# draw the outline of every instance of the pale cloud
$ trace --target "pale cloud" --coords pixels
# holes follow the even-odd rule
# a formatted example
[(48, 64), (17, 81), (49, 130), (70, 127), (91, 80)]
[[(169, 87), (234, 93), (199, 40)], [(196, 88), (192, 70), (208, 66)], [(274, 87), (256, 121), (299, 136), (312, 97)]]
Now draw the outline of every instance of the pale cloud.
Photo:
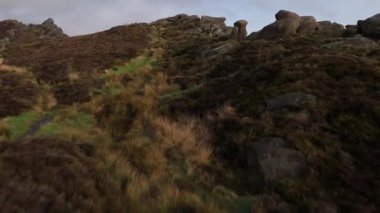
[(302, 15), (313, 15), (319, 20), (330, 20), (345, 24), (355, 24), (357, 20), (366, 18), (380, 12), (380, 0), (233, 0), (126, 0), (26, 0), (0, 0), (0, 19), (15, 19), (20, 20), (26, 23), (39, 23), (47, 18), (52, 17), (68, 34), (73, 35), (88, 33), (104, 30), (116, 25), (138, 22), (150, 22), (162, 18), (182, 13), (201, 15), (222, 16), (227, 17), (227, 23), (230, 25), (235, 21), (239, 19), (245, 19), (249, 21), (249, 30), (255, 31), (274, 21), (274, 14), (281, 9), (286, 9), (294, 11)]

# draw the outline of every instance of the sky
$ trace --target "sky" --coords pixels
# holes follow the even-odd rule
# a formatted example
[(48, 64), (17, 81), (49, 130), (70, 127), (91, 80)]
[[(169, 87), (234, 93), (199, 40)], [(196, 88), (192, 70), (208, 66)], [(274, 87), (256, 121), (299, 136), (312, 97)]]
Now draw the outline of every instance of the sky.
[(182, 13), (193, 15), (207, 15), (227, 18), (226, 24), (231, 25), (237, 20), (244, 19), (249, 22), (248, 29), (250, 32), (259, 30), (271, 23), (275, 20), (274, 16), (276, 12), (282, 9), (290, 10), (302, 15), (311, 15), (321, 21), (325, 20), (329, 20), (343, 24), (356, 24), (358, 20), (366, 19), (380, 12), (380, 0), (0, 0), (0, 20), (11, 19), (15, 19), (27, 23), (41, 23), (48, 18), (53, 18), (58, 26), (62, 27), (65, 33), (72, 35), (78, 35), (91, 33), (105, 30), (117, 25), (128, 24), (139, 22), (148, 22)]

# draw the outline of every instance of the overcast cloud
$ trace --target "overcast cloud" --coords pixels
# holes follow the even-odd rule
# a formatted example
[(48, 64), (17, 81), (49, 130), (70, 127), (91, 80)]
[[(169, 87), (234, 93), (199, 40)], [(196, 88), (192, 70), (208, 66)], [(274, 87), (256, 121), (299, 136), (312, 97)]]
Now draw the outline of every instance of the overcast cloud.
[(0, 0), (0, 19), (16, 19), (28, 23), (40, 23), (50, 17), (69, 35), (74, 35), (90, 33), (104, 30), (116, 25), (126, 24), (138, 22), (148, 22), (182, 13), (200, 15), (223, 16), (227, 18), (227, 23), (230, 25), (235, 21), (239, 19), (245, 19), (249, 21), (249, 31), (255, 31), (274, 21), (274, 14), (281, 9), (285, 9), (294, 11), (301, 15), (313, 15), (319, 20), (329, 20), (344, 24), (354, 24), (360, 19), (364, 19), (380, 12), (380, 0)]

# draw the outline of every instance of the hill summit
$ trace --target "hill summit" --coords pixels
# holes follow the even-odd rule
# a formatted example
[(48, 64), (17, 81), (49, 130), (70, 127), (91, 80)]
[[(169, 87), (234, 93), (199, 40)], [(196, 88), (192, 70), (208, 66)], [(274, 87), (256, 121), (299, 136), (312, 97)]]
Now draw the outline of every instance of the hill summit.
[(233, 26), (227, 26), (223, 17), (198, 16), (182, 14), (148, 23), (117, 26), (105, 31), (88, 35), (69, 37), (50, 19), (39, 25), (28, 25), (12, 20), (0, 21), (0, 205), (4, 212), (32, 211), (39, 212), (313, 212), (376, 212), (380, 207), (380, 143), (380, 16), (376, 15), (353, 25), (345, 26), (328, 21), (320, 21), (311, 16), (303, 16), (290, 11), (282, 10), (275, 15), (275, 21), (258, 32), (247, 34), (247, 20), (237, 20)]

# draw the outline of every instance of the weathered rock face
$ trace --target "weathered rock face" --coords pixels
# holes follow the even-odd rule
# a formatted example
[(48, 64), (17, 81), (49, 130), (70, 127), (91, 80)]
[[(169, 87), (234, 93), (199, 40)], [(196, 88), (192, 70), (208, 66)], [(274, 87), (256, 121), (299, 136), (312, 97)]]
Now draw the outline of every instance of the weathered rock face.
[(181, 30), (186, 33), (199, 33), (206, 36), (214, 37), (223, 36), (227, 36), (231, 34), (232, 28), (225, 25), (225, 17), (219, 17), (203, 16), (201, 17), (193, 15), (191, 16), (184, 14), (180, 14), (175, 16), (159, 20), (151, 23), (151, 25), (155, 26), (162, 31), (166, 28), (171, 28), (175, 27), (177, 29)]
[(320, 21), (322, 22), (318, 22), (319, 28), (319, 29), (316, 33), (316, 34), (329, 37), (340, 37), (345, 33), (345, 29), (343, 25), (337, 23), (333, 23), (329, 21)]
[(286, 19), (290, 19), (288, 18), (295, 19), (299, 19), (300, 17), (299, 15), (293, 12), (285, 10), (280, 10), (275, 16), (277, 21), (279, 20)]
[(278, 21), (263, 28), (261, 32), (258, 33), (257, 38), (262, 39), (270, 39), (284, 37), (292, 36), (296, 35), (301, 23), (299, 19), (288, 18), (286, 19), (282, 19)]
[(61, 28), (56, 25), (53, 19), (50, 18), (46, 20), (39, 26), (44, 30), (45, 33), (41, 36), (44, 37), (55, 38), (66, 37), (66, 36)]
[(246, 28), (248, 24), (249, 23), (245, 20), (238, 20), (240, 21), (236, 21), (234, 24), (233, 37), (238, 38), (240, 40), (242, 40), (247, 37), (247, 32)]
[(264, 138), (247, 146), (247, 163), (249, 167), (254, 168), (259, 168), (263, 174), (265, 182), (276, 182), (281, 181), (285, 179), (295, 179), (304, 177), (307, 173), (307, 163), (304, 155), (298, 151), (290, 147), (283, 139), (279, 138)]
[(317, 22), (313, 16), (302, 16), (302, 17), (295, 13), (289, 11), (281, 10), (276, 15), (276, 19), (277, 21), (270, 25), (263, 28), (261, 32), (258, 33), (257, 38), (262, 39), (269, 39), (285, 37), (294, 36), (306, 36), (317, 35), (333, 37), (339, 37), (343, 35), (344, 31), (344, 27), (339, 24), (328, 22)]
[(311, 16), (305, 16), (300, 18), (301, 22), (300, 26), (297, 30), (297, 34), (302, 35), (310, 35), (314, 34), (320, 30), (320, 27), (318, 23), (317, 23), (315, 18)]
[(363, 21), (363, 20), (358, 21), (358, 32), (363, 35), (368, 37), (375, 38), (380, 38), (380, 13), (378, 14), (373, 16)]
[(378, 44), (372, 40), (362, 36), (358, 35), (357, 36), (346, 38), (342, 41), (334, 42), (326, 45), (327, 47), (336, 48), (350, 47), (353, 48), (374, 48), (378, 47)]
[(209, 60), (221, 55), (225, 54), (232, 50), (233, 49), (237, 46), (237, 43), (228, 43), (226, 44), (225, 44), (216, 48), (215, 48), (208, 50), (203, 51), (201, 55), (203, 59), (204, 58), (209, 59)]

